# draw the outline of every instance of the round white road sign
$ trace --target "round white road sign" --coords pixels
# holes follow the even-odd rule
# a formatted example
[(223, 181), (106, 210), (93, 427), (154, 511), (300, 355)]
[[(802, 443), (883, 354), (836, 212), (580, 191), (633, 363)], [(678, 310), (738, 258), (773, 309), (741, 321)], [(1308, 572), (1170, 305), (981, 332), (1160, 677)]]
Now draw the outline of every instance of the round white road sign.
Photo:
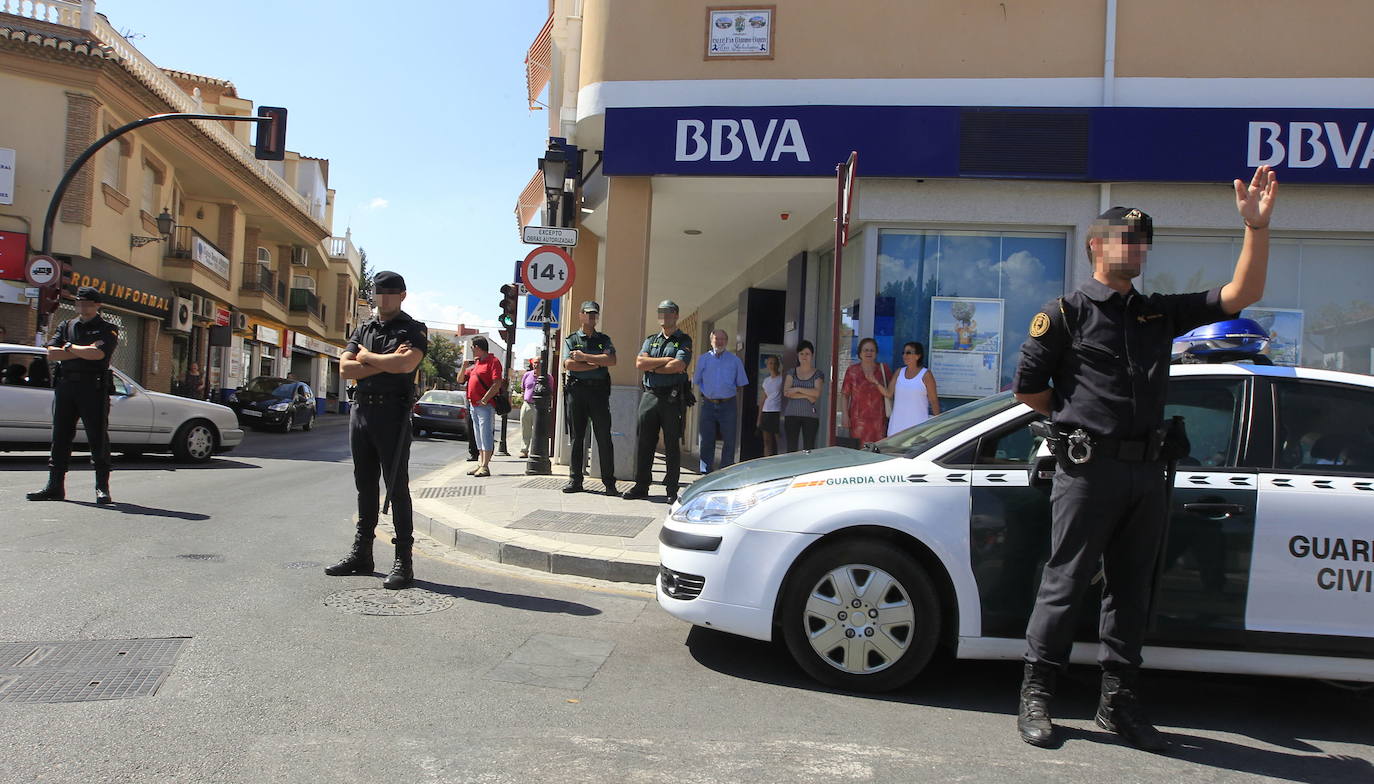
[(575, 270), (573, 259), (563, 248), (550, 245), (535, 247), (526, 257), (521, 265), (521, 281), (532, 296), (542, 299), (556, 299), (568, 291), (573, 285)]
[(58, 262), (50, 256), (38, 255), (31, 258), (26, 267), (26, 278), (31, 285), (38, 286), (45, 286), (50, 284), (58, 278), (60, 268)]

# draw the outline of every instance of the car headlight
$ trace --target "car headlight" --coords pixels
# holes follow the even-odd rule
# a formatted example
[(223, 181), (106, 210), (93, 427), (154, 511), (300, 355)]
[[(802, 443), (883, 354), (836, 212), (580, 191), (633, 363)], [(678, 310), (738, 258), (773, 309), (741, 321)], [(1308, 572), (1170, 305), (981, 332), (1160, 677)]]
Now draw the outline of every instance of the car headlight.
[(270, 406), (270, 410), (275, 411), (284, 411), (288, 410), (290, 406), (289, 402), (284, 401), (282, 402), (275, 403)]
[(691, 498), (671, 515), (672, 519), (682, 522), (716, 524), (729, 523), (758, 504), (785, 491), (794, 479), (787, 478), (726, 491), (701, 493)]

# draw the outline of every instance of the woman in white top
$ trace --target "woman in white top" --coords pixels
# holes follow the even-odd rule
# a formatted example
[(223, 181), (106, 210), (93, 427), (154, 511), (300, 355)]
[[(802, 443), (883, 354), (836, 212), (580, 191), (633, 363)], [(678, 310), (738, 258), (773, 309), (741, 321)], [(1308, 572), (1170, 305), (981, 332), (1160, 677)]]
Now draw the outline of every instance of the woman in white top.
[(903, 348), (903, 360), (906, 366), (902, 371), (894, 374), (889, 384), (889, 396), (893, 401), (893, 409), (889, 420), (887, 432), (889, 436), (921, 423), (940, 412), (936, 383), (932, 374), (923, 366), (924, 346), (918, 342), (906, 342)]
[(770, 354), (764, 361), (768, 374), (760, 383), (759, 406), (759, 413), (756, 425), (763, 438), (765, 456), (777, 455), (777, 435), (780, 431), (780, 416), (783, 404), (783, 390), (784, 380), (781, 374), (779, 357)]

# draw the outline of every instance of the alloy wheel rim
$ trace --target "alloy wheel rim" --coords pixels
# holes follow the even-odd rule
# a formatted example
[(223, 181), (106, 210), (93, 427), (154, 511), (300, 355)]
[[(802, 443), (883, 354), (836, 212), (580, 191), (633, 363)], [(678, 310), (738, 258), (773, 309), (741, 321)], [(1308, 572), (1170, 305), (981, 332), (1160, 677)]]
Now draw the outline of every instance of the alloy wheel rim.
[(188, 451), (192, 457), (199, 459), (209, 456), (213, 448), (213, 439), (208, 428), (202, 425), (193, 427), (188, 435), (187, 443)]
[(914, 608), (907, 590), (898, 580), (884, 570), (866, 564), (846, 564), (833, 569), (820, 578), (810, 592), (800, 621), (809, 643), (819, 658), (842, 672), (855, 675), (871, 675), (889, 668), (905, 655), (913, 641), (916, 623)]

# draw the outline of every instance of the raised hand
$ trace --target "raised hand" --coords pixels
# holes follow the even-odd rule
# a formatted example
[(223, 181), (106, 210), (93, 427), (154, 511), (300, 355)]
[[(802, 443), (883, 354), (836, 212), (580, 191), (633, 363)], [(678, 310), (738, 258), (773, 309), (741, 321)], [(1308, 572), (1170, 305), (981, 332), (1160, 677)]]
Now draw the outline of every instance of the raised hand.
[(1248, 186), (1240, 178), (1233, 181), (1236, 194), (1236, 204), (1243, 221), (1253, 229), (1268, 228), (1278, 188), (1277, 178), (1270, 166), (1264, 165), (1257, 168)]

